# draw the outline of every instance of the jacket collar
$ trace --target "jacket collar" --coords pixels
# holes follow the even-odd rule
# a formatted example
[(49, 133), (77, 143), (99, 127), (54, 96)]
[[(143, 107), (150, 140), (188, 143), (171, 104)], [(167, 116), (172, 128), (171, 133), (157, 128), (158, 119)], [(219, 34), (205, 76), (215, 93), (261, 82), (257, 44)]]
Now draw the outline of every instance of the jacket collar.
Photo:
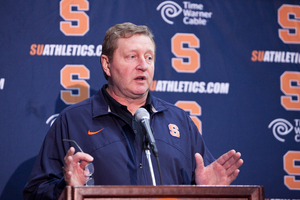
[[(102, 115), (106, 115), (110, 113), (111, 111), (108, 104), (107, 104), (101, 90), (101, 88), (95, 95), (91, 97), (92, 101), (92, 117), (94, 118)], [(151, 110), (155, 113), (164, 111), (168, 109), (168, 106), (165, 101), (162, 100), (152, 95), (152, 99)]]
[(93, 96), (92, 97), (92, 114), (93, 118), (103, 115), (105, 115), (111, 112), (109, 107), (105, 100), (103, 95), (101, 89)]

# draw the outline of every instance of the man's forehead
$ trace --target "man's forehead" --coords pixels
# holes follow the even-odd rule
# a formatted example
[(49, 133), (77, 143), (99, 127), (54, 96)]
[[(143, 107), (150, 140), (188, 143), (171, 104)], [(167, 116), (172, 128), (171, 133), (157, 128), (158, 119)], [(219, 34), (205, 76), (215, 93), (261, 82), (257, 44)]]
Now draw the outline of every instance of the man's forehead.
[(154, 43), (148, 35), (140, 34), (135, 34), (129, 37), (122, 37), (118, 38), (118, 42), (123, 41), (137, 41), (137, 40), (147, 43), (145, 42), (151, 41), (151, 42), (154, 46)]
[[(124, 44), (128, 44), (128, 48), (126, 48), (126, 50), (131, 51), (137, 50), (135, 46), (130, 45), (130, 43), (135, 43), (137, 40), (139, 45), (139, 43), (143, 45), (142, 47), (147, 47), (147, 43), (149, 42), (151, 43), (151, 47), (147, 48), (150, 50), (154, 52), (155, 50), (155, 45), (154, 43), (149, 36), (145, 35), (139, 35), (137, 34), (127, 38), (119, 38), (117, 42), (117, 49), (119, 48), (121, 43)], [(144, 39), (136, 38), (140, 36), (140, 37), (144, 37)]]

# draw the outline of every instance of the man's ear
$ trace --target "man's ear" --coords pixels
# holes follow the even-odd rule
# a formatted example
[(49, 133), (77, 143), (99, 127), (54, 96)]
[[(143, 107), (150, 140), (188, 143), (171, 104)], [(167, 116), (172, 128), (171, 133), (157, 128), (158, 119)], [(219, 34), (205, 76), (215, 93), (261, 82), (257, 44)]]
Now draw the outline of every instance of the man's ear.
[(103, 71), (105, 72), (107, 76), (111, 76), (110, 67), (110, 65), (108, 57), (105, 55), (101, 55), (101, 62)]

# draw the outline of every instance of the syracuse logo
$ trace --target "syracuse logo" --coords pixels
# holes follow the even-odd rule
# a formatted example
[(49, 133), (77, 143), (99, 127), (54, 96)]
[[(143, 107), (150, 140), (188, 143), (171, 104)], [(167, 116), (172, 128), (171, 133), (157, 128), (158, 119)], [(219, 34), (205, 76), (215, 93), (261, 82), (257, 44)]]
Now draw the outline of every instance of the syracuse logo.
[(180, 134), (178, 126), (174, 124), (170, 124), (168, 125), (170, 133), (170, 134), (175, 137), (180, 138)]

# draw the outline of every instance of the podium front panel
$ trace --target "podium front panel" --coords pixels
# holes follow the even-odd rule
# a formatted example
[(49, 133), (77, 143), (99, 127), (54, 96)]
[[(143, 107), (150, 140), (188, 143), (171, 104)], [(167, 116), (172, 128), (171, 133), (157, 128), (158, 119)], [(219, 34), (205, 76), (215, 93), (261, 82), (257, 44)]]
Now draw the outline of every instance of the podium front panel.
[(83, 186), (67, 186), (65, 190), (63, 195), (66, 200), (104, 200), (102, 199), (111, 200), (126, 200), (130, 199), (133, 200), (162, 200), (160, 199), (169, 200), (186, 200), (190, 199), (197, 200), (216, 200), (214, 199), (223, 200), (227, 200), (231, 199), (238, 200), (264, 200), (264, 188), (261, 186), (87, 186), (89, 187)]

